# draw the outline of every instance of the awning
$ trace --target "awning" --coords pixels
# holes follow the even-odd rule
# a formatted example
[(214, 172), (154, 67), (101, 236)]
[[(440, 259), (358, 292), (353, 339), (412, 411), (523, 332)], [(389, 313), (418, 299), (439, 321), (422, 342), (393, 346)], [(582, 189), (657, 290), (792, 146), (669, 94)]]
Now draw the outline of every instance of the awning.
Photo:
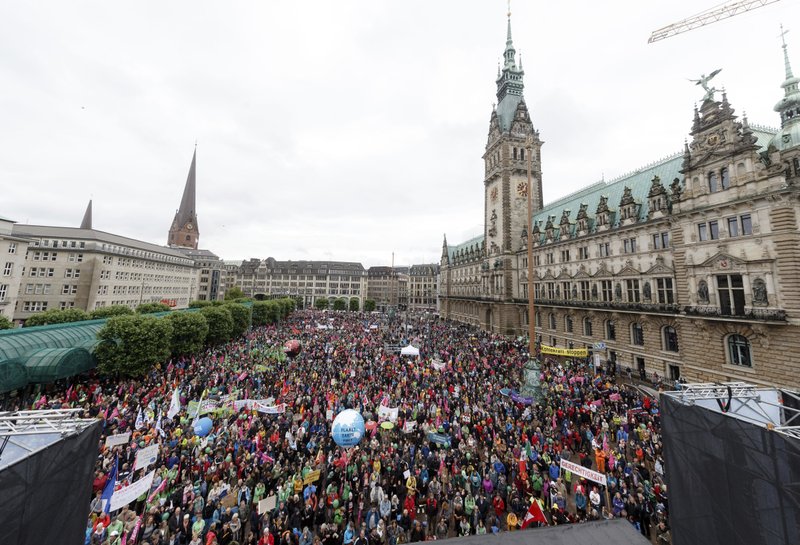
[(419, 356), (420, 354), (419, 349), (411, 345), (409, 345), (401, 349), (401, 355)]
[(29, 354), (26, 359), (25, 366), (29, 381), (33, 383), (47, 383), (79, 374), (92, 369), (96, 364), (94, 358), (86, 348), (45, 348)]
[(0, 364), (0, 393), (23, 388), (28, 384), (28, 377), (26, 369), (24, 365), (17, 361), (8, 361)]

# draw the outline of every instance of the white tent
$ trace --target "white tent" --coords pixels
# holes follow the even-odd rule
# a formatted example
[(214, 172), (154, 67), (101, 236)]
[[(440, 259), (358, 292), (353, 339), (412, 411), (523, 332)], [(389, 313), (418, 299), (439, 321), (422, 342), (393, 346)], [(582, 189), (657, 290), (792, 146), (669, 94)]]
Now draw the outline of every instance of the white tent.
[(401, 355), (418, 356), (420, 355), (419, 349), (411, 345), (409, 345), (401, 349)]

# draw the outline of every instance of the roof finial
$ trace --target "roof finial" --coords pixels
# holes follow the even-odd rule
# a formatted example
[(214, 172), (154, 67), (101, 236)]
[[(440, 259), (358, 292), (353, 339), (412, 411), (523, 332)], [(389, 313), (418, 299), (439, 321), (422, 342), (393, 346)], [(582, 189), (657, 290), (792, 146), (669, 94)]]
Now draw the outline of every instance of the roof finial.
[(80, 227), (80, 229), (92, 229), (92, 199), (90, 198), (89, 202), (85, 211)]
[(787, 80), (794, 77), (792, 71), (788, 55), (787, 45), (785, 40), (785, 36), (789, 31), (784, 29), (782, 23), (780, 26), (781, 30), (780, 37), (782, 42), (782, 46), (784, 55), (785, 69), (786, 78)]

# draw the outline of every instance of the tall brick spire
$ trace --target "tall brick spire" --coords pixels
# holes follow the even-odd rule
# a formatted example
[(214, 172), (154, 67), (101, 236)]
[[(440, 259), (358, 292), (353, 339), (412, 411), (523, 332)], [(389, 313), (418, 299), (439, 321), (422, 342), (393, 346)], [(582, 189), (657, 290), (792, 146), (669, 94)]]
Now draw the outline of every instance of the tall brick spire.
[(170, 247), (198, 248), (199, 230), (197, 225), (196, 208), (196, 145), (194, 152), (179, 209), (177, 210), (169, 232), (168, 243)]

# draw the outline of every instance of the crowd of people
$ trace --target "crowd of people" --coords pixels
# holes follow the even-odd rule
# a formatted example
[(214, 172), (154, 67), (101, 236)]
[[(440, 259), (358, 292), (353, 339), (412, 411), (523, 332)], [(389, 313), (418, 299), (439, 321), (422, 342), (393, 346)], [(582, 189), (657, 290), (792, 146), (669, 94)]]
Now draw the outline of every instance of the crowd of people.
[[(657, 402), (584, 361), (542, 360), (542, 398), (531, 404), (508, 393), (520, 387), (523, 365), (528, 359), (526, 339), (512, 339), (424, 314), (402, 320), (373, 313), (296, 311), (280, 324), (251, 330), (244, 338), (179, 361), (164, 362), (142, 379), (122, 380), (99, 376), (79, 377), (68, 385), (38, 394), (26, 408), (61, 407), (83, 408), (85, 415), (102, 420), (103, 429), (94, 478), (85, 544), (215, 545), (325, 544), (386, 545), (519, 530), (533, 502), (538, 502), (549, 526), (623, 517), (652, 542), (669, 543), (668, 505)], [(330, 434), (333, 417), (346, 407), (362, 412), (368, 429), (357, 447), (337, 447)], [(152, 472), (156, 471), (150, 490), (119, 510), (108, 512), (103, 495), (110, 478), (117, 490)], [(606, 476), (607, 487), (560, 468), (562, 458)], [(134, 470), (137, 451), (158, 444), (156, 463)], [(400, 356), (393, 347), (409, 342), (420, 349), (420, 357)], [(281, 349), (288, 340), (300, 341), (298, 355), (286, 359)], [(199, 417), (212, 419), (208, 434), (194, 432)], [(131, 433), (126, 443), (107, 447), (106, 438)], [(180, 412), (168, 418), (175, 399), (180, 399)]]

